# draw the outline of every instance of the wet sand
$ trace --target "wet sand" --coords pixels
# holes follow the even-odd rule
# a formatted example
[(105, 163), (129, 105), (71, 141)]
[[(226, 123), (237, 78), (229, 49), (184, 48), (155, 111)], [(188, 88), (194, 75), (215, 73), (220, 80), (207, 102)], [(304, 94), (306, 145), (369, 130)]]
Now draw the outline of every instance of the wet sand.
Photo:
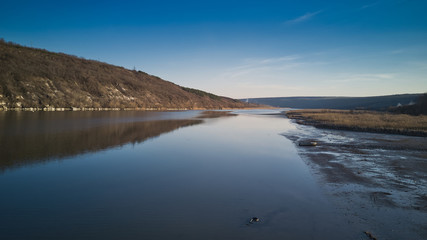
[[(377, 239), (427, 239), (427, 138), (395, 135), (320, 129), (311, 126), (295, 124), (297, 129), (282, 134), (295, 143), (299, 154), (310, 167), (312, 172), (317, 178), (320, 184), (331, 200), (341, 211), (350, 223), (355, 225), (362, 232), (368, 232)], [(299, 146), (299, 142), (307, 141), (316, 141), (318, 146)], [(363, 239), (370, 239), (366, 233)]]

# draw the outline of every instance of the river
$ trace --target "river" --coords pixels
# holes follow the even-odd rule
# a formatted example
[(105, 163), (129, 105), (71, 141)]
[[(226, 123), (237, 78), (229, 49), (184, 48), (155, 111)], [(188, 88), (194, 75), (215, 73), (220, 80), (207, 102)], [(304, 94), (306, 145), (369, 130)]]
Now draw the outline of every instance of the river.
[[(293, 141), (282, 135), (299, 130), (295, 123), (279, 114), (279, 110), (242, 110), (234, 112), (238, 115), (214, 118), (200, 118), (201, 111), (169, 112), (116, 111), (105, 112), (0, 112), (0, 239), (364, 239), (362, 226), (344, 215), (341, 206), (337, 206), (305, 160), (300, 157), (300, 152)], [(249, 222), (252, 217), (259, 217), (259, 222)]]

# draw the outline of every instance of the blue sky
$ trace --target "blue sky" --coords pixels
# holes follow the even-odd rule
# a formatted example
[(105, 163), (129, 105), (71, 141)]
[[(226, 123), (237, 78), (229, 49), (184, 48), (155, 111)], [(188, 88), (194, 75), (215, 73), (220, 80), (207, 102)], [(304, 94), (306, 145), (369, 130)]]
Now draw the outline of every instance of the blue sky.
[(151, 1), (25, 1), (2, 1), (0, 9), (0, 37), (24, 45), (65, 53), (144, 71), (183, 86), (201, 89), (220, 95), (238, 98), (292, 96), (365, 96), (427, 92), (427, 0), (303, 1)]

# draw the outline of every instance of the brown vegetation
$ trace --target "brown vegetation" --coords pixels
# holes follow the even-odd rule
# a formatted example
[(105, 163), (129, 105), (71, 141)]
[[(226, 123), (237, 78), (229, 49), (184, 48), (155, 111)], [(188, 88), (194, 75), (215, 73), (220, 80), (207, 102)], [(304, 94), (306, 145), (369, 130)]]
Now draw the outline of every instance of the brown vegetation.
[(153, 109), (205, 109), (242, 108), (252, 106), (237, 100), (218, 96), (195, 89), (185, 88), (140, 71), (133, 71), (120, 67), (96, 61), (84, 59), (60, 53), (55, 53), (40, 49), (30, 48), (11, 43), (0, 41), (0, 109), (49, 108), (117, 108), (121, 109), (128, 108)]
[(412, 116), (404, 114), (394, 114), (379, 112), (355, 110), (334, 110), (316, 109), (314, 110), (298, 110), (288, 111), (286, 114), (288, 118), (297, 119), (297, 123), (312, 125), (318, 127), (349, 130), (359, 131), (378, 132), (398, 134), (423, 136), (427, 136), (427, 115), (416, 116)]

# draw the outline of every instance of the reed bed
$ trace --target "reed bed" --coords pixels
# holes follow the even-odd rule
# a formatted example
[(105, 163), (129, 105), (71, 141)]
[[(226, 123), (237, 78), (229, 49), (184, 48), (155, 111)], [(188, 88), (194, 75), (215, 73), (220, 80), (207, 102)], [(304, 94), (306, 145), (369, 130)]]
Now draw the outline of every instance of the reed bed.
[(298, 119), (300, 124), (301, 123), (323, 127), (340, 128), (352, 130), (363, 130), (379, 132), (413, 133), (420, 133), (420, 135), (427, 135), (427, 116), (425, 115), (415, 116), (403, 114), (394, 114), (382, 112), (378, 112), (357, 110), (340, 110), (318, 109), (310, 109), (308, 110), (297, 110), (289, 111), (285, 114), (292, 119)]

